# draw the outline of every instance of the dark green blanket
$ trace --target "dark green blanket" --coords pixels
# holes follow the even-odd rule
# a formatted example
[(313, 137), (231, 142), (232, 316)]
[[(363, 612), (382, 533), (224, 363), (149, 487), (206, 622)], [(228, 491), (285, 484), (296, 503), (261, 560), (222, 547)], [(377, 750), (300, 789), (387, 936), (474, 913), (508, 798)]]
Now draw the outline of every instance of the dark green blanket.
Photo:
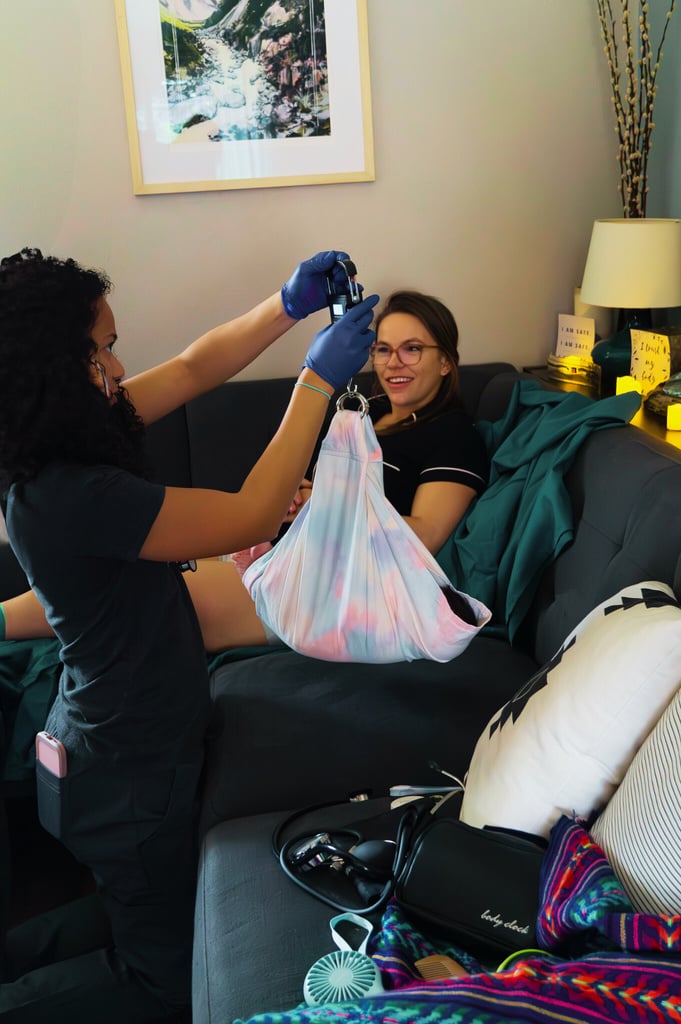
[(59, 654), (59, 642), (55, 639), (0, 641), (0, 704), (3, 722), (3, 748), (5, 752), (4, 779), (11, 782), (24, 781), (34, 775), (34, 745), (36, 732), (42, 729), (57, 692), (61, 669)]
[(593, 430), (626, 424), (640, 407), (641, 395), (629, 393), (596, 401), (582, 394), (548, 391), (535, 381), (521, 380), (515, 385), (505, 417), (495, 422), (481, 421), (477, 424), (491, 459), (490, 482), (436, 557), (455, 587), (483, 602), (494, 614), (487, 630), (513, 639), (528, 610), (543, 570), (573, 538), (572, 510), (564, 479), (581, 445)]

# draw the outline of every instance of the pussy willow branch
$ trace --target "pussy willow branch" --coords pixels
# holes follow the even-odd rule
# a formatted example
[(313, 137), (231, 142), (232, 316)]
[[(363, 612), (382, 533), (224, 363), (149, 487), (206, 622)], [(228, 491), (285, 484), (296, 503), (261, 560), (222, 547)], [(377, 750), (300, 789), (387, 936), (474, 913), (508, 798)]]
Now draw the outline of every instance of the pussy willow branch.
[(650, 24), (648, 19), (649, 3), (645, 0), (641, 3), (636, 29), (632, 28), (630, 0), (615, 0), (621, 8), (621, 28), (614, 13), (612, 0), (597, 0), (597, 7), (612, 92), (612, 101), (615, 117), (615, 131), (618, 137), (618, 159), (620, 166), (619, 190), (621, 195), (625, 217), (645, 217), (648, 189), (648, 165), (654, 127), (653, 112), (663, 45), (676, 0), (671, 0), (653, 63), (652, 58), (654, 50), (650, 35)]

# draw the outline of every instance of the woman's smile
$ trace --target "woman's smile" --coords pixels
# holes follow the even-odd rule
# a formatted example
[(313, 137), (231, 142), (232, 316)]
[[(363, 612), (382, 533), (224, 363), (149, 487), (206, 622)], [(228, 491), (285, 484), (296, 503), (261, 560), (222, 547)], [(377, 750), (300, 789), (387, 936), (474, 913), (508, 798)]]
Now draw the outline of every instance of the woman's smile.
[(443, 376), (450, 372), (451, 363), (422, 322), (411, 314), (399, 312), (387, 315), (381, 322), (373, 352), (374, 369), (382, 388), (390, 400), (393, 416), (400, 419), (424, 407), (435, 398), (439, 391)]

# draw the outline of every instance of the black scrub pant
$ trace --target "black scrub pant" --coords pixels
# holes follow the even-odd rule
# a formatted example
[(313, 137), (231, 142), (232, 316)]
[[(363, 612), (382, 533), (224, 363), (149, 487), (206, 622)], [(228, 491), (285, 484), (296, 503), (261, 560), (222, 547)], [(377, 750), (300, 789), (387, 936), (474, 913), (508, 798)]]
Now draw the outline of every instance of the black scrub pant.
[(32, 920), (9, 932), (7, 939), (7, 971), (11, 979), (0, 986), (0, 1021), (4, 1024), (50, 1024), (67, 1020), (71, 1024), (128, 1024), (191, 1020), (191, 962), (197, 853), (196, 798), (202, 763), (198, 760), (169, 770), (131, 778), (95, 770), (58, 781), (39, 773), (38, 788), (41, 819), (92, 873), (97, 885), (97, 898), (91, 897)]

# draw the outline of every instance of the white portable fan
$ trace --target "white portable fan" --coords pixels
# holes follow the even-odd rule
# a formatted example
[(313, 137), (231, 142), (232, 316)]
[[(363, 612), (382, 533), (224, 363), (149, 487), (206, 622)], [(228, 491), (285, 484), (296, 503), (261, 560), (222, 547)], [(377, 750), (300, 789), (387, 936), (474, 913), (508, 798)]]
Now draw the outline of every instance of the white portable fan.
[[(343, 913), (330, 920), (331, 934), (338, 948), (315, 962), (306, 975), (303, 989), (305, 1001), (308, 1005), (317, 1005), (334, 1002), (341, 1002), (378, 994), (384, 991), (379, 971), (375, 963), (365, 952), (372, 929), (371, 923), (355, 913)], [(343, 921), (351, 922), (366, 930), (366, 936), (358, 949), (354, 949), (337, 933), (336, 926)]]

